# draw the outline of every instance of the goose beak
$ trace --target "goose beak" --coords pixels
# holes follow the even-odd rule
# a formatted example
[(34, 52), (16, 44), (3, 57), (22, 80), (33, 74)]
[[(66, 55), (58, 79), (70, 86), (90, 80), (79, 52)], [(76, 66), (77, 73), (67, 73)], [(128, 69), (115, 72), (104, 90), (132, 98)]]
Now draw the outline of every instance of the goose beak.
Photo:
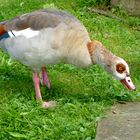
[(120, 80), (123, 85), (129, 90), (135, 90), (136, 89), (130, 77), (129, 76), (124, 79)]

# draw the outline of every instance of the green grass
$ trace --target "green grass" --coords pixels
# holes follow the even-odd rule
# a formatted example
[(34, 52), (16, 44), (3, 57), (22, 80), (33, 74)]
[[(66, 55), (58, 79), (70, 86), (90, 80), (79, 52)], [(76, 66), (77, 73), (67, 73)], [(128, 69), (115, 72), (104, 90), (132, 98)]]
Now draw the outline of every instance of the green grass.
[(95, 39), (100, 41), (110, 50), (117, 55), (124, 58), (129, 63), (131, 71), (132, 79), (137, 87), (137, 91), (130, 92), (124, 89), (124, 88), (119, 82), (115, 80), (98, 66), (93, 66), (87, 69), (82, 69), (66, 64), (60, 64), (53, 66), (47, 66), (48, 72), (52, 85), (51, 91), (46, 88), (41, 88), (43, 99), (48, 100), (53, 100), (57, 101), (57, 107), (52, 110), (44, 110), (36, 103), (34, 89), (31, 76), (31, 71), (21, 64), (10, 59), (7, 54), (0, 51), (0, 139), (5, 140), (55, 140), (91, 140), (95, 139), (97, 121), (103, 117), (106, 110), (110, 108), (115, 103), (121, 101), (140, 101), (140, 69), (139, 71), (140, 65), (140, 32), (136, 29), (140, 29), (140, 19), (136, 17), (129, 17), (125, 14), (123, 18), (130, 24), (123, 23), (116, 20), (92, 13), (88, 12), (88, 5), (83, 6), (84, 3), (80, 3), (80, 0), (77, 3), (73, 0), (58, 0), (60, 1), (52, 0), (4, 0), (6, 1), (0, 0), (0, 20), (5, 20), (20, 14), (47, 7), (54, 7), (66, 10), (70, 12), (77, 17), (85, 24), (92, 39)]

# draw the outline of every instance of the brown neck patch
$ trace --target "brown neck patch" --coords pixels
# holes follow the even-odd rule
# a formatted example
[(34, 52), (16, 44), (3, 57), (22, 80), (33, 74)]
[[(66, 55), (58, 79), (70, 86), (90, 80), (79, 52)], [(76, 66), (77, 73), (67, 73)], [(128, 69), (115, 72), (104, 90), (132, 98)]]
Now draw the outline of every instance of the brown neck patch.
[(4, 34), (6, 32), (3, 25), (0, 25), (0, 36)]
[(93, 57), (92, 59), (94, 49), (93, 46), (93, 42), (89, 42), (88, 41), (87, 46), (90, 56), (92, 62), (94, 65)]
[(116, 71), (120, 73), (123, 73), (126, 69), (125, 65), (121, 63), (120, 63), (116, 65)]

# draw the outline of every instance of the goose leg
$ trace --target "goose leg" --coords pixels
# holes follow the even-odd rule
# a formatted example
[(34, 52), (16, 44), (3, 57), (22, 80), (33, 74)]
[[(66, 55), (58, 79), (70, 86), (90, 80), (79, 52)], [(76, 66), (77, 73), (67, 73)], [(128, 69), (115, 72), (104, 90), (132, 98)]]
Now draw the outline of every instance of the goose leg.
[(37, 73), (33, 72), (33, 78), (32, 76), (33, 80), (35, 89), (36, 97), (37, 100), (41, 101), (42, 105), (43, 108), (47, 108), (51, 107), (51, 108), (55, 106), (55, 102), (53, 101), (46, 102), (42, 101), (42, 98), (40, 90), (40, 79)]
[(40, 80), (37, 73), (33, 72), (32, 78), (34, 83), (35, 91), (36, 95), (36, 99), (42, 101), (42, 98), (40, 90)]
[(47, 88), (50, 89), (51, 85), (47, 74), (46, 69), (47, 68), (43, 67), (41, 69), (40, 77), (42, 81), (41, 80), (42, 85), (49, 87)]

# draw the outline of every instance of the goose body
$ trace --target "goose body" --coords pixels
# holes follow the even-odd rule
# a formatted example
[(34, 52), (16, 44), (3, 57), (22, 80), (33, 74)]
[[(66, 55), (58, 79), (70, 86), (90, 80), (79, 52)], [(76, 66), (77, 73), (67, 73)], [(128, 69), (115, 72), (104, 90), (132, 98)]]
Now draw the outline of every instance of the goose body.
[[(24, 64), (32, 69), (33, 73), (33, 79), (35, 87), (36, 95), (36, 99), (42, 99), (40, 91), (39, 82), (41, 78), (44, 85), (47, 85), (50, 89), (50, 83), (47, 75), (45, 66), (48, 64), (54, 64), (62, 62), (69, 63), (75, 65), (79, 67), (87, 67), (93, 64), (98, 64), (102, 67), (109, 73), (117, 79), (121, 81), (129, 89), (136, 89), (132, 82), (129, 75), (129, 68), (127, 64), (123, 59), (116, 56), (109, 51), (98, 41), (91, 41), (88, 33), (84, 25), (80, 23), (80, 21), (73, 16), (65, 12), (60, 10), (48, 9), (41, 10), (26, 14), (7, 21), (1, 22), (0, 25), (0, 47), (9, 54), (12, 58), (17, 60)], [(47, 102), (43, 102), (43, 107), (48, 107), (51, 103)], [(41, 74), (39, 75), (40, 70)]]
[[(5, 23), (4, 26), (4, 30), (10, 31), (8, 33), (12, 36), (4, 41), (4, 45), (3, 45), (12, 58), (16, 59), (36, 71), (40, 70), (41, 67), (46, 65), (47, 64), (55, 64), (59, 62), (63, 61), (67, 63), (71, 63), (76, 65), (85, 67), (85, 66), (90, 64), (91, 62), (87, 48), (85, 47), (87, 42), (90, 41), (88, 34), (84, 26), (74, 17), (64, 12), (48, 10), (47, 11), (43, 10), (41, 11), (35, 12), (21, 16)], [(25, 24), (29, 26), (24, 29), (26, 27), (20, 25), (20, 27), (16, 26), (21, 23), (22, 21)], [(39, 16), (46, 19), (43, 23)], [(77, 55), (84, 55), (87, 57), (77, 57)], [(83, 50), (83, 53), (88, 53), (86, 54), (81, 54), (79, 50)], [(55, 18), (55, 22), (51, 21), (50, 20), (54, 20)], [(48, 25), (48, 20), (51, 23), (49, 24)], [(33, 21), (35, 20), (36, 22)], [(35, 23), (38, 22), (40, 23)], [(40, 25), (35, 25), (38, 24)]]

